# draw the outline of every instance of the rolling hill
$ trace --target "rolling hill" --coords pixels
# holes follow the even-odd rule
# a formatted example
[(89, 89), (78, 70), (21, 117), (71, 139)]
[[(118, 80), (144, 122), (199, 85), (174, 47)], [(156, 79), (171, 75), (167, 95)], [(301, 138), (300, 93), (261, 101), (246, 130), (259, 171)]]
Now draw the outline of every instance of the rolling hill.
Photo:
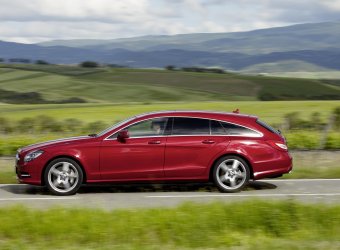
[[(242, 75), (230, 73), (224, 74), (158, 70), (154, 69), (126, 69), (106, 68), (90, 69), (73, 66), (67, 66), (47, 65), (43, 66), (33, 65), (2, 65), (0, 69), (0, 102), (15, 103), (59, 103), (76, 102), (109, 103), (136, 102), (141, 103), (181, 101), (216, 101), (249, 100), (340, 100), (340, 91), (337, 81), (316, 80)], [(6, 98), (2, 97), (3, 92), (8, 94)]]

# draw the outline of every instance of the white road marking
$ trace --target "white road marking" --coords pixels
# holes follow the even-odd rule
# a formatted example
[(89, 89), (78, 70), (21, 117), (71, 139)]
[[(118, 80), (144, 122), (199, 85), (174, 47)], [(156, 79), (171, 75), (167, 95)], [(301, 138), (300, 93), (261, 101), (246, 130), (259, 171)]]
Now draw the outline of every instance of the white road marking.
[(314, 181), (340, 181), (340, 179), (260, 179), (255, 181), (262, 181), (267, 182), (265, 181), (272, 182), (285, 182), (285, 181), (287, 182), (292, 181), (297, 182)]
[(311, 193), (304, 193), (292, 194), (288, 193), (290, 194), (212, 194), (192, 195), (156, 195), (144, 196), (147, 198), (193, 198), (212, 197), (274, 197), (276, 196), (280, 197), (285, 196), (340, 196), (340, 193), (325, 193), (321, 194)]
[(72, 200), (77, 199), (79, 198), (73, 197), (45, 197), (47, 198), (43, 197), (34, 197), (30, 198), (26, 197), (21, 197), (23, 198), (0, 198), (0, 201), (18, 201), (25, 200), (23, 201), (30, 200)]

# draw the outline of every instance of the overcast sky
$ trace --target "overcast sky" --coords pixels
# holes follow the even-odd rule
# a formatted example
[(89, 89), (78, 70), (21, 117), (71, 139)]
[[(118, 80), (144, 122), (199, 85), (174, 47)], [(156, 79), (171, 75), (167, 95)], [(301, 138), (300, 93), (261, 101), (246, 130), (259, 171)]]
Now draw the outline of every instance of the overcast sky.
[(0, 40), (31, 43), (55, 39), (106, 39), (139, 36), (144, 35), (189, 33), (200, 32), (222, 32), (241, 31), (300, 23), (329, 21), (340, 20), (340, 0), (0, 0)]

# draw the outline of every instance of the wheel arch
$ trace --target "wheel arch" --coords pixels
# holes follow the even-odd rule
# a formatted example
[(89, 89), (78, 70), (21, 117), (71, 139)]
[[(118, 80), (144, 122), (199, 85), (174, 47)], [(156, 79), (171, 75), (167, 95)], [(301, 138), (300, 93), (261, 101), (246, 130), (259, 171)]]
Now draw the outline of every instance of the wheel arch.
[(85, 169), (84, 168), (81, 162), (75, 157), (74, 157), (67, 155), (58, 155), (48, 160), (44, 166), (41, 173), (41, 182), (42, 186), (45, 186), (45, 183), (44, 176), (47, 166), (54, 160), (61, 158), (67, 158), (74, 161), (79, 165), (83, 172), (83, 183), (86, 183), (87, 178)]
[(214, 167), (217, 161), (221, 159), (222, 157), (231, 156), (236, 156), (240, 158), (246, 162), (249, 167), (250, 173), (250, 179), (253, 179), (254, 177), (253, 167), (252, 166), (249, 160), (243, 155), (235, 153), (227, 153), (220, 156), (215, 159), (210, 167), (209, 174), (209, 181), (213, 181), (213, 173)]

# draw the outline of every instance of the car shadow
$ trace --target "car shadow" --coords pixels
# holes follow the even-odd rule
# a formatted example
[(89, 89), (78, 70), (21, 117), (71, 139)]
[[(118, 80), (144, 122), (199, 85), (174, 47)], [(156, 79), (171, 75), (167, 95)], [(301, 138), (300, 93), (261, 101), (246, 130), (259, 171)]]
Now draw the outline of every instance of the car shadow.
[[(179, 183), (165, 184), (160, 184), (96, 184), (84, 185), (79, 189), (78, 194), (97, 193), (131, 193), (154, 192), (203, 192), (220, 193), (213, 183)], [(0, 187), (0, 189), (13, 194), (18, 194), (22, 195), (26, 194), (31, 195), (50, 195), (50, 194), (46, 187), (27, 185), (17, 184), (12, 185), (5, 185)], [(278, 187), (271, 183), (264, 181), (253, 181), (242, 191), (245, 192), (255, 190), (262, 190), (275, 189)]]

